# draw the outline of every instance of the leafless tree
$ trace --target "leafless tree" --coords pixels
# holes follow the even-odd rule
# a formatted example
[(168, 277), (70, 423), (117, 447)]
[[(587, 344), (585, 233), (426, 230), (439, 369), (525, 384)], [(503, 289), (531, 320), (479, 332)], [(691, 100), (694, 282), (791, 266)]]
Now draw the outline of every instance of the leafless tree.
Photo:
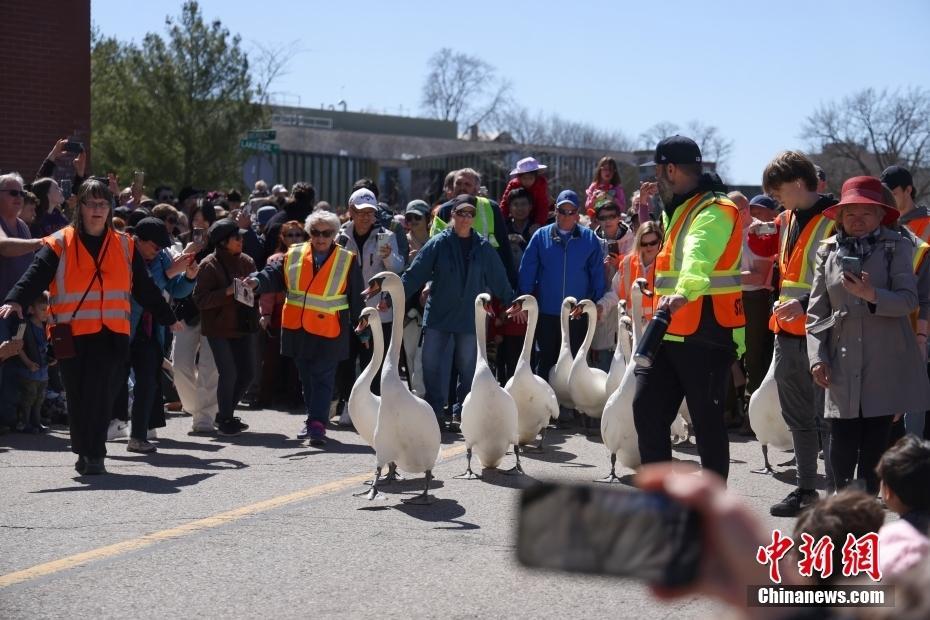
[(271, 89), (274, 83), (289, 72), (288, 66), (292, 58), (305, 50), (301, 48), (299, 39), (278, 45), (268, 45), (255, 41), (250, 42), (253, 48), (249, 56), (249, 61), (253, 78), (256, 85), (256, 91), (259, 102), (266, 105), (270, 103), (272, 94)]
[(903, 90), (879, 91), (869, 88), (857, 92), (840, 100), (823, 104), (807, 118), (801, 136), (811, 142), (811, 151), (818, 151), (822, 156), (814, 156), (824, 168), (833, 189), (837, 189), (846, 177), (856, 175), (879, 175), (886, 166), (897, 164), (907, 167), (914, 177), (915, 197), (925, 195), (930, 188), (930, 114), (930, 91), (921, 88), (914, 87)]
[(701, 151), (704, 160), (715, 164), (716, 170), (724, 179), (733, 147), (733, 142), (723, 136), (717, 127), (712, 125), (707, 125), (698, 120), (690, 120), (684, 129), (674, 123), (666, 121), (655, 124), (640, 135), (641, 149), (654, 149), (657, 143), (667, 137), (678, 134), (686, 135), (697, 143)]
[(433, 118), (455, 121), (463, 131), (470, 126), (496, 121), (496, 116), (509, 103), (511, 84), (498, 76), (495, 68), (482, 59), (443, 47), (429, 58), (428, 65), (428, 74), (423, 86), (421, 104), (424, 110)]
[(538, 111), (534, 114), (521, 106), (511, 106), (500, 115), (499, 128), (509, 133), (516, 142), (524, 144), (547, 145), (575, 148), (587, 148), (617, 151), (625, 151), (631, 149), (631, 141), (620, 131), (603, 129), (590, 124), (565, 119), (557, 114), (545, 114)]

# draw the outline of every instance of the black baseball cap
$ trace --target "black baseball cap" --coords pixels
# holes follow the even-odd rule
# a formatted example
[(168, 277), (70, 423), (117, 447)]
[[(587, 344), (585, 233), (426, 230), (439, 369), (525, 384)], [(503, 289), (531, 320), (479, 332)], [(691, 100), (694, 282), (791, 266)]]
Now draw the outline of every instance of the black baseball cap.
[(476, 197), (468, 194), (460, 194), (453, 199), (452, 204), (452, 210), (453, 212), (457, 210), (463, 206), (468, 206), (477, 207), (477, 202)]
[(664, 139), (658, 143), (655, 151), (654, 162), (657, 164), (677, 164), (702, 163), (702, 157), (700, 149), (696, 143), (691, 139), (680, 135), (676, 135)]
[(224, 218), (216, 221), (208, 228), (208, 237), (211, 244), (217, 246), (223, 241), (235, 235), (239, 234), (239, 228), (236, 222), (228, 218)]
[(892, 165), (885, 169), (881, 175), (881, 182), (890, 189), (893, 190), (899, 187), (903, 187), (913, 186), (913, 181), (911, 173), (904, 167), (897, 165)]
[(171, 243), (164, 221), (154, 217), (145, 217), (133, 226), (133, 234), (141, 240), (153, 242), (161, 249), (169, 247)]

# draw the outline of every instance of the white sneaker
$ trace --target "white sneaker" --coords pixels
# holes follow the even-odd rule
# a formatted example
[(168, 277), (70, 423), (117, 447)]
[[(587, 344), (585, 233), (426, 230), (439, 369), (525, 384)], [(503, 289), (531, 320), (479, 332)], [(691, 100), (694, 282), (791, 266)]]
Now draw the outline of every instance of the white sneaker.
[(111, 420), (108, 428), (107, 441), (112, 441), (118, 439), (127, 437), (129, 424), (126, 422), (119, 420)]
[(155, 429), (149, 429), (147, 433), (147, 439), (149, 440), (153, 439), (157, 439), (157, 430)]

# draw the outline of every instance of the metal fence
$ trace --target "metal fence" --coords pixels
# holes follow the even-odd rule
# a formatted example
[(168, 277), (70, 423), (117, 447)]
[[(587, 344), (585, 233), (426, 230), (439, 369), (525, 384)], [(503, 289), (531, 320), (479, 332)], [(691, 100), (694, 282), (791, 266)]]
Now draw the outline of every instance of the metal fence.
[(304, 153), (284, 151), (271, 156), (275, 182), (284, 184), (289, 188), (295, 183), (301, 181), (309, 182), (315, 187), (317, 200), (324, 200), (335, 206), (346, 203), (353, 183), (359, 178), (366, 177), (377, 179), (378, 169), (377, 162), (372, 159), (325, 154)]

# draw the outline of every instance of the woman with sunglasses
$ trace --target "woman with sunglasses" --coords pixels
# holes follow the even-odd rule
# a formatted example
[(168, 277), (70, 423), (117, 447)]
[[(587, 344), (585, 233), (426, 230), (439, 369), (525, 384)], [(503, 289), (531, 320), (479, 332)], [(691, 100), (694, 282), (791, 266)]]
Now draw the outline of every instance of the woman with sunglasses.
[[(598, 304), (604, 315), (610, 307), (615, 308), (620, 298), (629, 302), (631, 286), (639, 278), (645, 278), (647, 282), (647, 290), (654, 290), (655, 268), (655, 260), (662, 246), (663, 240), (663, 232), (657, 222), (647, 221), (639, 227), (636, 233), (632, 251), (624, 257), (607, 293), (602, 297)], [(652, 318), (653, 310), (651, 304), (643, 304), (642, 317), (633, 317), (644, 325)]]
[(84, 182), (78, 192), (78, 204), (73, 224), (45, 238), (31, 265), (9, 293), (4, 306), (0, 308), (0, 320), (15, 314), (22, 319), (23, 308), (31, 305), (46, 289), (50, 290), (52, 337), (67, 396), (72, 451), (79, 456), (74, 468), (81, 475), (106, 474), (104, 462), (108, 427), (129, 353), (131, 321), (130, 296), (152, 315), (153, 322), (178, 331), (182, 327), (150, 276), (139, 249), (131, 238), (112, 229), (112, 195), (105, 183), (93, 178)]
[[(281, 356), (281, 319), (286, 294), (282, 291), (262, 293), (259, 298), (260, 326), (264, 332), (261, 376), (259, 386), (259, 408), (265, 408), (273, 404), (275, 394), (284, 394), (288, 403), (296, 397), (297, 392), (296, 369), (292, 361)], [(292, 220), (282, 224), (275, 253), (268, 258), (267, 264), (282, 262), (289, 247), (309, 241), (309, 235), (304, 229), (300, 222)]]
[(302, 384), (307, 417), (304, 427), (297, 437), (301, 439), (309, 438), (311, 446), (323, 446), (338, 365), (350, 356), (350, 338), (355, 338), (353, 327), (357, 322), (364, 304), (362, 298), (363, 285), (361, 271), (353, 253), (335, 244), (335, 238), (340, 229), (340, 220), (334, 213), (320, 210), (310, 214), (306, 221), (305, 230), (310, 234), (310, 242), (289, 246), (283, 260), (269, 261), (265, 268), (248, 279), (246, 283), (258, 293), (285, 292), (281, 323), (281, 354), (293, 358)]
[(424, 200), (413, 200), (407, 204), (404, 217), (407, 228), (407, 236), (409, 247), (408, 264), (412, 261), (418, 252), (429, 239), (430, 211), (429, 205)]
[(218, 373), (216, 393), (218, 408), (216, 423), (220, 435), (235, 436), (248, 429), (248, 425), (233, 415), (236, 406), (252, 382), (255, 371), (253, 334), (258, 328), (258, 317), (255, 309), (237, 300), (235, 294), (236, 281), (244, 278), (256, 270), (253, 259), (242, 252), (243, 240), (238, 223), (224, 218), (211, 225), (208, 232), (209, 242), (216, 250), (202, 260), (192, 298), (200, 310), (202, 335), (207, 338)]
[[(595, 221), (594, 232), (601, 244), (604, 257), (605, 282), (611, 282), (617, 272), (620, 261), (633, 250), (634, 235), (628, 226), (621, 221), (620, 206), (610, 197), (605, 197), (596, 202), (594, 209)], [(592, 342), (592, 360), (594, 366), (608, 373), (617, 339), (617, 326), (616, 303), (601, 313)]]

